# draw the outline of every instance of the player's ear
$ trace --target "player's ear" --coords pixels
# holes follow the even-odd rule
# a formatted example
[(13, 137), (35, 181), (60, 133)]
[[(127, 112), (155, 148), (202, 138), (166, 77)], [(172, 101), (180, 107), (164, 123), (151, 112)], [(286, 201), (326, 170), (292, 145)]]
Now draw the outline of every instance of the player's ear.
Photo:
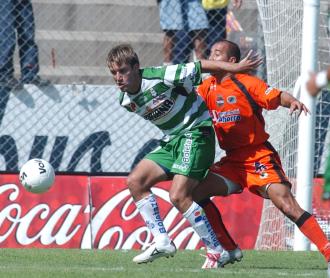
[(140, 66), (139, 63), (137, 63), (133, 65), (133, 69), (135, 70), (139, 70)]
[(237, 59), (235, 59), (237, 58), (233, 56), (229, 58), (229, 62), (234, 63), (238, 63)]

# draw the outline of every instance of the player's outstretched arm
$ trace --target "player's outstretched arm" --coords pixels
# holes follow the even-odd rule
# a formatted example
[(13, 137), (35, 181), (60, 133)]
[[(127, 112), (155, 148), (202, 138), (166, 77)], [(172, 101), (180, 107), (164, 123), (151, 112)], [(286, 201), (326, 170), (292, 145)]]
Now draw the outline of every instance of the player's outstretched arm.
[(226, 62), (222, 61), (206, 60), (201, 60), (201, 64), (202, 72), (205, 73), (214, 73), (223, 72), (238, 73), (242, 73), (250, 71), (258, 67), (262, 62), (262, 58), (253, 54), (252, 50), (251, 50), (244, 59), (243, 59), (238, 63)]
[(282, 92), (281, 95), (281, 106), (289, 108), (289, 115), (292, 115), (293, 113), (293, 112), (297, 111), (299, 117), (302, 111), (306, 116), (309, 112), (310, 113), (309, 109), (301, 102), (294, 97), (290, 94), (286, 92)]

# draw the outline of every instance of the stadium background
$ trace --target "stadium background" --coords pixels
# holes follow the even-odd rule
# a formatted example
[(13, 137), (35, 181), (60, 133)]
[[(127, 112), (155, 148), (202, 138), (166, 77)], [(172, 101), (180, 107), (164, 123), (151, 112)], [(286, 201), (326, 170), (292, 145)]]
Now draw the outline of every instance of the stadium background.
[[(36, 25), (36, 39), (39, 47), (40, 75), (52, 81), (52, 86), (42, 89), (27, 84), (22, 91), (13, 91), (1, 86), (0, 113), (0, 168), (4, 178), (1, 183), (3, 198), (8, 201), (1, 203), (1, 230), (0, 246), (11, 247), (37, 246), (42, 247), (71, 247), (55, 240), (48, 244), (42, 244), (42, 233), (34, 234), (36, 240), (28, 244), (25, 237), (21, 244), (15, 239), (22, 230), (19, 224), (24, 222), (29, 211), (37, 210), (34, 205), (41, 203), (52, 204), (47, 208), (42, 208), (35, 216), (48, 223), (52, 213), (61, 207), (59, 196), (73, 198), (74, 202), (63, 199), (62, 205), (68, 204), (66, 212), (58, 220), (55, 226), (58, 232), (77, 202), (86, 205), (90, 210), (79, 211), (79, 215), (90, 229), (88, 235), (93, 243), (93, 229), (98, 226), (93, 209), (97, 203), (111, 199), (114, 194), (111, 190), (101, 197), (95, 193), (99, 187), (123, 189), (122, 184), (106, 179), (94, 185), (92, 177), (122, 175), (128, 172), (141, 154), (161, 136), (158, 130), (144, 121), (120, 108), (116, 96), (116, 90), (105, 63), (107, 53), (111, 47), (119, 43), (131, 43), (140, 57), (142, 66), (161, 65), (163, 61), (162, 46), (163, 34), (160, 28), (157, 2), (152, 0), (134, 1), (99, 0), (91, 2), (84, 0), (33, 0)], [(265, 66), (256, 73), (267, 80), (269, 84), (292, 92), (300, 71), (302, 8), (302, 1), (294, 0), (290, 2), (279, 0), (243, 0), (242, 9), (230, 11), (227, 24), (228, 38), (238, 43), (243, 53), (252, 48), (266, 57)], [(243, 240), (250, 243), (245, 248), (271, 249), (292, 249), (293, 226), (280, 216), (266, 201), (258, 210), (256, 227), (262, 222), (252, 240)], [(9, 185), (18, 183), (15, 173), (25, 161), (33, 157), (40, 157), (49, 160), (59, 174), (67, 174), (58, 178), (53, 192), (42, 196), (33, 196)], [(272, 112), (264, 114), (269, 119), (268, 130), (272, 136), (272, 142), (280, 151), (285, 169), (294, 183), (296, 169), (297, 119), (287, 119), (286, 111), (279, 110), (274, 118)], [(330, 139), (327, 133), (329, 121), (329, 95), (325, 90), (318, 99), (316, 126), (315, 164), (314, 171), (315, 177), (323, 174)], [(319, 59), (318, 68), (322, 69), (330, 65), (329, 20), (329, 4), (327, 0), (320, 0)], [(320, 201), (320, 190), (314, 190), (319, 193), (315, 198), (313, 209), (326, 230), (329, 219), (329, 206)], [(228, 212), (229, 225), (234, 227), (238, 220)], [(115, 228), (107, 234), (109, 239), (120, 236)], [(15, 53), (15, 71), (19, 78), (19, 60)], [(253, 196), (244, 195), (246, 202), (253, 201)], [(125, 225), (127, 219), (118, 219), (118, 225)], [(43, 221), (37, 222), (35, 230), (43, 226)], [(79, 183), (73, 174), (84, 177)], [(133, 226), (142, 227), (144, 223), (134, 222)], [(242, 235), (251, 236), (248, 231), (240, 231)], [(18, 196), (4, 194), (12, 190)], [(111, 243), (102, 247), (116, 248)], [(140, 248), (144, 244), (137, 244), (134, 248)], [(199, 247), (193, 243), (190, 248)], [(227, 201), (219, 200), (219, 205)], [(35, 203), (28, 202), (31, 197)], [(143, 234), (145, 242), (148, 235)], [(187, 231), (187, 238), (192, 235)], [(233, 201), (230, 206), (236, 207)], [(222, 155), (218, 149), (218, 157)], [(181, 247), (189, 248), (187, 244)]]

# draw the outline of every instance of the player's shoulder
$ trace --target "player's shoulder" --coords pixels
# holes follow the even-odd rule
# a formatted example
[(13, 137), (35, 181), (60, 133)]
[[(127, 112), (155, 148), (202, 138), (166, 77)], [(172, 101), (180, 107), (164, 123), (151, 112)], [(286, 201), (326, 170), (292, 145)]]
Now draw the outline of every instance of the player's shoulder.
[(210, 87), (215, 81), (215, 77), (211, 75), (206, 77), (205, 77), (202, 82), (198, 87), (198, 91), (203, 94), (207, 93), (208, 92)]
[(203, 79), (202, 84), (208, 84), (214, 82), (215, 78), (213, 75), (207, 75), (209, 76), (205, 76)]
[(241, 73), (238, 73), (240, 74), (235, 74), (235, 76), (239, 81), (244, 82), (249, 82), (256, 83), (265, 82), (256, 76), (249, 74), (243, 73), (245, 74)]
[(249, 89), (249, 88), (253, 89), (254, 88), (263, 87), (267, 86), (267, 83), (261, 79), (253, 75), (247, 74), (236, 74), (235, 76), (237, 80), (239, 80), (245, 87)]
[(153, 67), (147, 67), (140, 69), (140, 71), (142, 78), (147, 80), (154, 79), (159, 79), (163, 78), (166, 70), (166, 66), (155, 66)]

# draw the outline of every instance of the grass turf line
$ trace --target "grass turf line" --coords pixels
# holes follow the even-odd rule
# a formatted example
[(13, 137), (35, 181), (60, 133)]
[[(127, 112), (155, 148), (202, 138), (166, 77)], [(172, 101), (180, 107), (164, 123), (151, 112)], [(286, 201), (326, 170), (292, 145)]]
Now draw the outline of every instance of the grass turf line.
[(322, 278), (326, 278), (326, 264), (322, 256), (317, 252), (266, 251), (244, 251), (244, 257), (242, 262), (228, 265), (224, 268), (213, 270), (201, 270), (200, 268), (204, 260), (200, 255), (204, 251), (187, 251), (179, 250), (173, 259), (160, 258), (151, 263), (139, 265), (132, 262), (132, 259), (139, 251), (95, 250), (65, 249), (1, 249), (0, 256), (0, 277), (41, 277), (45, 278), (50, 277), (93, 277), (127, 277), (131, 278), (140, 277), (168, 277), (172, 278), (177, 277), (193, 278), (202, 277), (251, 277), (255, 278), (292, 277), (301, 277)]

